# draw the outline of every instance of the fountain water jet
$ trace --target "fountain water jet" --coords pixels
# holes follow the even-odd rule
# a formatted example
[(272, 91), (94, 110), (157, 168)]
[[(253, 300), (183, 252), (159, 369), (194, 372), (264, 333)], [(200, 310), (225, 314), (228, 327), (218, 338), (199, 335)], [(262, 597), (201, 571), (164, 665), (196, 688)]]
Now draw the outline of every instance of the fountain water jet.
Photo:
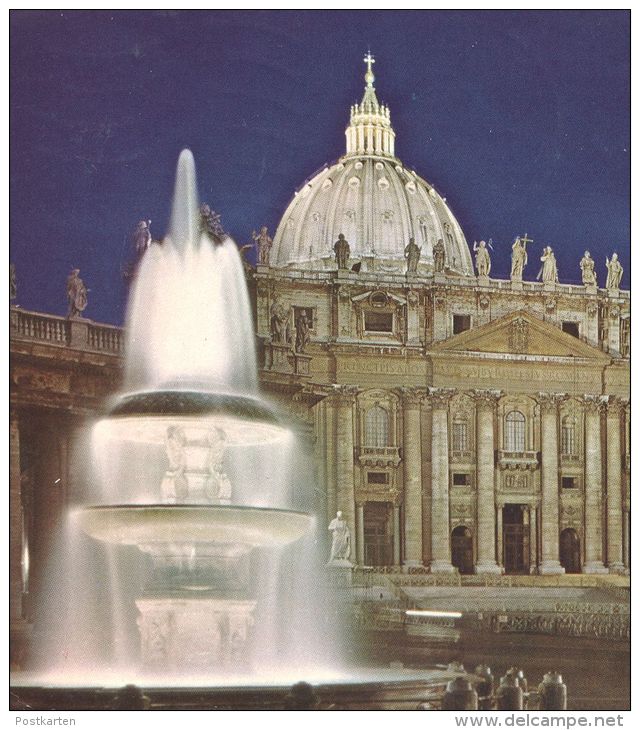
[(250, 595), (248, 556), (255, 547), (281, 547), (300, 539), (311, 528), (312, 518), (304, 513), (278, 508), (240, 504), (234, 500), (233, 486), (224, 466), (227, 451), (287, 441), (289, 434), (271, 408), (257, 396), (253, 332), (243, 271), (236, 245), (229, 239), (214, 243), (200, 223), (193, 157), (187, 149), (180, 154), (169, 237), (146, 252), (132, 293), (128, 333), (126, 381), (129, 391), (116, 400), (107, 417), (94, 427), (96, 449), (109, 454), (148, 449), (164, 450), (168, 468), (156, 488), (157, 504), (103, 504), (78, 507), (72, 517), (83, 532), (104, 544), (134, 546), (151, 558), (152, 570), (142, 594), (136, 599), (143, 665), (147, 670), (183, 674), (206, 670), (239, 672), (250, 662), (250, 643), (256, 599)]

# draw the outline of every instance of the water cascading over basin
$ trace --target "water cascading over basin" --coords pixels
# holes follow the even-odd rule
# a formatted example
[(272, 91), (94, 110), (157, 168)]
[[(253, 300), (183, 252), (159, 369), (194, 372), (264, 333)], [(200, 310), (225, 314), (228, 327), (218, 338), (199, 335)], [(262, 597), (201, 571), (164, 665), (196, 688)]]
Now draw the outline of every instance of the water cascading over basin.
[(230, 450), (240, 457), (252, 449), (286, 440), (289, 434), (269, 405), (257, 396), (252, 328), (242, 266), (237, 249), (231, 240), (212, 240), (198, 207), (193, 156), (184, 150), (179, 159), (170, 233), (162, 244), (153, 244), (144, 256), (130, 301), (127, 353), (127, 382), (129, 389), (94, 428), (94, 443), (106, 454), (157, 452), (167, 468), (159, 484), (143, 485), (157, 497), (147, 504), (119, 503), (82, 506), (72, 516), (84, 533), (101, 542), (118, 546), (134, 546), (150, 557), (151, 566), (141, 595), (136, 599), (142, 663), (147, 670), (169, 673), (207, 670), (241, 672), (248, 668), (255, 601), (249, 586), (249, 555), (253, 549), (281, 547), (301, 538), (311, 528), (312, 517), (297, 511), (239, 503), (225, 465)]

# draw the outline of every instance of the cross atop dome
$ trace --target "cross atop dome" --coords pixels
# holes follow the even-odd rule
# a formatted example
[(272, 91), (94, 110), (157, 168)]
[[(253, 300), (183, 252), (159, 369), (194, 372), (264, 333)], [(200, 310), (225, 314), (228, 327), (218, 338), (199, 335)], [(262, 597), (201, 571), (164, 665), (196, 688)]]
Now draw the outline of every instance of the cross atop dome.
[(375, 77), (372, 71), (372, 64), (375, 63), (375, 58), (371, 54), (369, 50), (363, 60), (367, 65), (367, 71), (364, 77), (368, 87), (373, 87), (373, 83), (375, 79)]

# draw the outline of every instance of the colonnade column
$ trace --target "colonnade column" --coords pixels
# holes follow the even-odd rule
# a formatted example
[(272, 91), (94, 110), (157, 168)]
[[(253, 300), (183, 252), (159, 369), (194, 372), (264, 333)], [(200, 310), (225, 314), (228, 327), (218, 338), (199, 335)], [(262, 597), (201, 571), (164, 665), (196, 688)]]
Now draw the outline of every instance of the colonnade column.
[[(353, 407), (355, 390), (347, 386), (343, 386), (337, 389), (336, 404), (336, 494), (337, 510), (342, 511), (342, 515), (348, 526), (353, 540), (355, 543), (356, 531), (354, 482), (354, 446), (353, 423)], [(352, 561), (358, 554), (359, 548), (356, 544), (355, 551), (352, 546), (351, 557)]]
[(607, 400), (606, 432), (607, 438), (607, 507), (606, 511), (607, 519), (607, 564), (610, 573), (619, 573), (624, 572), (622, 535), (622, 478), (621, 417), (624, 413), (624, 404), (618, 399), (610, 395)]
[(20, 435), (18, 413), (12, 409), (10, 415), (10, 513), (10, 618), (12, 622), (20, 620), (22, 616), (23, 583), (22, 572), (23, 528), (22, 512), (23, 514), (21, 487)]
[(327, 499), (327, 512), (330, 521), (335, 516), (337, 509), (336, 462), (336, 412), (337, 406), (333, 398), (329, 397), (323, 402), (325, 421), (325, 453), (321, 455), (325, 462), (326, 485)]
[(400, 504), (394, 504), (393, 509), (393, 565), (399, 566), (401, 562), (401, 541), (400, 539), (401, 531)]
[(496, 404), (501, 394), (500, 390), (475, 390), (477, 422), (476, 451), (477, 455), (477, 538), (478, 551), (475, 569), (477, 573), (501, 573), (503, 569), (496, 563), (496, 535), (494, 475), (495, 471), (494, 436), (494, 417)]
[(623, 515), (623, 528), (624, 540), (623, 557), (625, 568), (628, 571), (630, 564), (630, 527), (629, 512), (630, 468), (630, 402), (627, 397), (622, 401), (625, 405), (623, 424), (624, 424), (624, 451), (625, 465)]
[(589, 573), (607, 573), (603, 563), (602, 504), (602, 470), (601, 413), (603, 405), (601, 395), (584, 395), (585, 413), (585, 564), (582, 572)]
[(421, 400), (426, 394), (425, 389), (409, 388), (403, 388), (403, 451), (404, 473), (404, 537), (405, 541), (404, 566), (413, 567), (422, 565), (422, 478), (420, 420), (420, 410)]
[(541, 442), (542, 462), (541, 507), (541, 545), (542, 557), (539, 570), (541, 574), (557, 574), (564, 573), (564, 568), (560, 565), (559, 556), (559, 481), (558, 458), (558, 406), (567, 396), (563, 394), (547, 393), (538, 393), (538, 400), (541, 411)]
[(364, 506), (361, 502), (356, 505), (356, 557), (357, 563), (361, 566), (365, 564), (364, 545)]
[(449, 402), (454, 393), (454, 389), (446, 388), (430, 388), (429, 392), (432, 408), (432, 503), (431, 507), (432, 525), (432, 549), (431, 572), (455, 572), (451, 562), (450, 538), (449, 493), (449, 457), (448, 434), (448, 408)]

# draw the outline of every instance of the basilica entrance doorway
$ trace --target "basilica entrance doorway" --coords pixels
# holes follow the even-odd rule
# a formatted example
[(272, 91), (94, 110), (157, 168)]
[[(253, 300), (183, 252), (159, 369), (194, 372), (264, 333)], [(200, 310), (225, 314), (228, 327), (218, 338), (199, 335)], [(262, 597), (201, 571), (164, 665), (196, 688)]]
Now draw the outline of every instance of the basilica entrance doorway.
[(580, 539), (576, 531), (572, 528), (565, 528), (560, 534), (560, 562), (566, 573), (581, 573)]
[(529, 574), (529, 544), (530, 536), (528, 514), (528, 509), (527, 505), (507, 504), (503, 508), (503, 544), (505, 573), (510, 574)]
[(451, 540), (452, 548), (452, 565), (457, 568), (460, 574), (473, 574), (473, 548), (471, 531), (466, 526), (458, 526), (452, 532)]
[(388, 502), (367, 502), (364, 506), (364, 553), (365, 565), (372, 566), (393, 565), (393, 504)]

